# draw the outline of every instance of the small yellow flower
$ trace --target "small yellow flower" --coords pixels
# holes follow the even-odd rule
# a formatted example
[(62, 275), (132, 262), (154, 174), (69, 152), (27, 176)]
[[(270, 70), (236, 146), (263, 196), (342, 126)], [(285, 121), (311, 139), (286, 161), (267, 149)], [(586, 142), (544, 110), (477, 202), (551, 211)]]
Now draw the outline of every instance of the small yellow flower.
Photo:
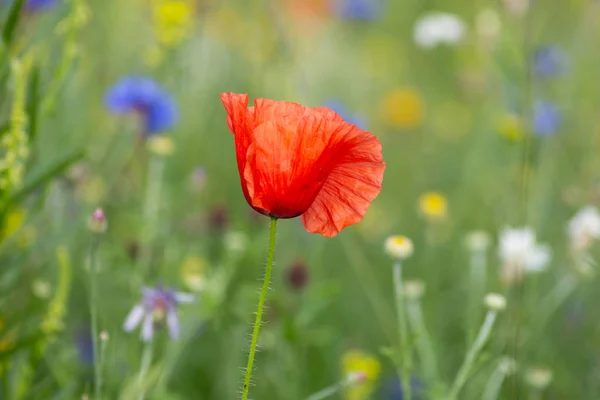
[(424, 113), (424, 107), (422, 99), (418, 92), (409, 88), (403, 89), (395, 89), (388, 93), (382, 100), (382, 105), (383, 117), (387, 123), (394, 127), (402, 129), (411, 129), (420, 125), (423, 119)]
[(24, 222), (26, 217), (26, 209), (18, 208), (8, 213), (4, 222), (4, 224), (0, 232), (0, 241), (10, 238), (14, 236), (15, 242), (20, 248), (26, 248), (30, 246), (35, 239), (37, 235), (35, 228), (28, 226), (24, 226)]
[(206, 284), (206, 278), (207, 262), (204, 258), (197, 256), (188, 256), (183, 262), (180, 271), (180, 275), (185, 284), (190, 290), (198, 292), (203, 290)]
[(150, 150), (155, 154), (159, 156), (168, 156), (174, 153), (174, 144), (171, 138), (167, 136), (163, 135), (154, 135), (147, 139), (147, 145)]
[(498, 132), (503, 136), (508, 139), (512, 141), (518, 141), (522, 139), (525, 135), (525, 128), (524, 123), (521, 117), (515, 114), (506, 114), (501, 120), (498, 127)]
[(193, 10), (188, 1), (178, 0), (156, 0), (154, 10), (154, 19), (156, 36), (160, 44), (167, 46), (175, 46), (181, 43), (187, 36), (191, 28)]
[(361, 374), (365, 377), (358, 382), (347, 387), (344, 393), (344, 399), (349, 400), (367, 400), (375, 388), (375, 384), (381, 371), (381, 364), (377, 358), (369, 354), (359, 350), (349, 350), (343, 355), (342, 362), (342, 368), (344, 376), (348, 377), (357, 374)]
[(427, 218), (431, 220), (435, 220), (444, 218), (447, 213), (447, 200), (442, 194), (435, 192), (429, 192), (422, 195), (419, 199), (419, 209), (422, 214)]

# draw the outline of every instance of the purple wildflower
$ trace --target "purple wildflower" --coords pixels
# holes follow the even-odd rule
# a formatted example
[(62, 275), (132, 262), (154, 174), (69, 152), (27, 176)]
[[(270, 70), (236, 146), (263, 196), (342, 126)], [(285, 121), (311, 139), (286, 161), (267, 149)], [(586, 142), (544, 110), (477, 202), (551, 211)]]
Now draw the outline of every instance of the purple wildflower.
[(131, 332), (141, 324), (141, 339), (146, 342), (151, 341), (156, 327), (166, 322), (170, 338), (175, 341), (179, 338), (180, 330), (177, 309), (178, 304), (183, 303), (190, 303), (194, 301), (194, 296), (186, 293), (176, 292), (171, 289), (165, 289), (159, 285), (155, 289), (149, 288), (142, 289), (143, 298), (141, 302), (135, 305), (126, 318), (123, 328), (126, 332)]
[(536, 102), (534, 109), (533, 122), (535, 134), (539, 136), (549, 136), (555, 134), (558, 130), (562, 122), (562, 117), (559, 111), (553, 103), (541, 100)]
[(567, 56), (561, 48), (557, 46), (546, 46), (536, 49), (533, 59), (533, 66), (536, 74), (541, 77), (546, 78), (559, 76), (567, 72)]
[(335, 0), (334, 5), (334, 10), (340, 19), (362, 21), (367, 21), (377, 19), (381, 14), (382, 9), (381, 0)]

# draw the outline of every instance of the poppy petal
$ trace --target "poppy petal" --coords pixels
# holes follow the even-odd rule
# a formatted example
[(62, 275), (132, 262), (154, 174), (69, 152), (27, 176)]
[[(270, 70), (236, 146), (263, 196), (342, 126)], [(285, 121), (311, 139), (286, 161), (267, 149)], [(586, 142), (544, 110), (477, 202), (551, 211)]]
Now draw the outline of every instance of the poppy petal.
[(320, 115), (306, 108), (301, 116), (293, 105), (291, 112), (282, 112), (277, 120), (270, 120), (255, 128), (253, 142), (248, 151), (246, 168), (244, 174), (252, 206), (258, 209), (266, 210), (267, 214), (280, 218), (290, 218), (298, 216), (308, 209), (317, 195), (331, 168), (325, 154), (328, 142), (324, 129), (324, 122)]
[[(248, 108), (248, 94), (222, 93), (221, 99), (227, 113), (227, 123), (230, 130), (234, 135), (234, 139), (236, 150), (236, 156), (240, 177), (243, 177), (243, 173), (246, 163), (246, 155), (252, 139), (252, 132), (254, 121), (254, 111), (252, 107)], [(243, 179), (241, 179), (242, 189), (247, 201), (251, 202)]]
[(320, 191), (311, 206), (301, 217), (306, 230), (312, 233), (320, 233), (327, 237), (333, 237), (346, 227), (360, 221), (366, 212), (369, 205), (373, 199), (377, 197), (381, 189), (385, 164), (382, 160), (382, 151), (381, 144), (377, 138), (369, 133), (347, 123), (343, 123), (344, 127), (337, 130), (351, 129), (346, 135), (338, 135), (340, 143), (334, 165)]

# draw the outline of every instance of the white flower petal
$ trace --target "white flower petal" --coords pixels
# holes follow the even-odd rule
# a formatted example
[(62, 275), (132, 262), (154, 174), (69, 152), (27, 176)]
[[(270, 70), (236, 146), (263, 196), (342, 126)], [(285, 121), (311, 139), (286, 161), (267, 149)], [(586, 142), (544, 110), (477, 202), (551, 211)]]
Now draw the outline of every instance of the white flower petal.
[(526, 273), (540, 272), (546, 269), (550, 261), (551, 257), (551, 251), (549, 245), (536, 245), (527, 255), (524, 264), (524, 269)]
[(153, 314), (146, 314), (146, 315), (143, 322), (141, 333), (141, 339), (146, 342), (152, 341), (151, 340), (153, 336), (154, 326), (154, 319), (152, 315)]
[(141, 304), (137, 304), (129, 313), (124, 322), (123, 328), (126, 332), (130, 332), (136, 328), (140, 323), (145, 313), (143, 306)]
[(180, 334), (180, 330), (178, 317), (176, 311), (174, 310), (170, 310), (167, 314), (167, 325), (170, 337), (173, 341), (178, 340)]

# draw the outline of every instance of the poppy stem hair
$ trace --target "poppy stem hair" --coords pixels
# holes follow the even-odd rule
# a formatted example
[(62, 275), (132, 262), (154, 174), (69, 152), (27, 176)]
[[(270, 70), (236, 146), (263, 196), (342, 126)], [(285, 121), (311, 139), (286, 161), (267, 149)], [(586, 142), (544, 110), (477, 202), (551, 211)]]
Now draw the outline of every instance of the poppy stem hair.
[(270, 283), (274, 256), (277, 219), (278, 218), (271, 217), (269, 242), (268, 255), (266, 267), (263, 284), (257, 308), (256, 315), (248, 358), (243, 387), (242, 400), (248, 400), (249, 389), (259, 333), (264, 306)]

